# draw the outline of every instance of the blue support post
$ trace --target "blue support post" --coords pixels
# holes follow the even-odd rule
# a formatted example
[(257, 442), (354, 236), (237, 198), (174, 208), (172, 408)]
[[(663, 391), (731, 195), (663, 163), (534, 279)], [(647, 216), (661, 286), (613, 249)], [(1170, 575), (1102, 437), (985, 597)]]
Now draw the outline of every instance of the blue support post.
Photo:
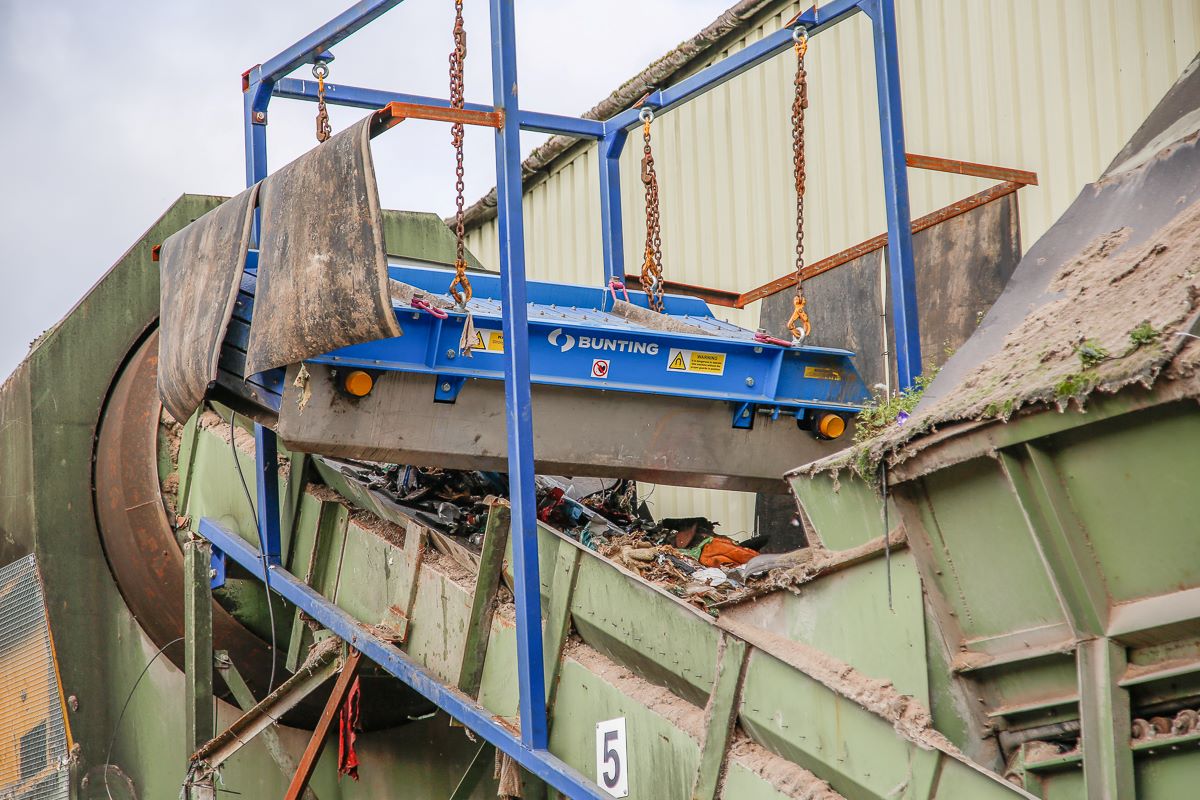
[(893, 305), (892, 313), (899, 387), (910, 388), (922, 371), (922, 364), (908, 184), (894, 0), (863, 0), (863, 7), (872, 20), (872, 27), (882, 148), (888, 239), (888, 259)]
[(627, 138), (627, 130), (616, 128), (607, 133), (598, 146), (598, 159), (600, 178), (601, 227), (604, 279), (606, 284), (614, 277), (619, 281), (624, 282), (623, 230), (620, 173), (620, 156)]
[(255, 452), (257, 471), (257, 502), (260, 548), (270, 565), (281, 565), (281, 525), (279, 501), (278, 462), (277, 440), (275, 432), (256, 423), (255, 428)]
[[(280, 515), (277, 446), (276, 434), (256, 422), (254, 426), (258, 531), (260, 547), (269, 564), (279, 564), (281, 557), (281, 519)], [(261, 79), (261, 69), (256, 67), (248, 76), (248, 84), (244, 91), (244, 114), (246, 169), (247, 186), (252, 186), (267, 175), (266, 149), (266, 107), (270, 99), (270, 90)], [(255, 211), (254, 237), (258, 236), (258, 215)]]
[(519, 109), (515, 37), (514, 0), (491, 0), (493, 97), (496, 109), (505, 111), (505, 122), (496, 132), (497, 194), (503, 335), (506, 343), (504, 361), (512, 542), (521, 737), (524, 746), (543, 751), (549, 745), (545, 703), (541, 607), (534, 473), (532, 413), (530, 393), (529, 332), (526, 294)]

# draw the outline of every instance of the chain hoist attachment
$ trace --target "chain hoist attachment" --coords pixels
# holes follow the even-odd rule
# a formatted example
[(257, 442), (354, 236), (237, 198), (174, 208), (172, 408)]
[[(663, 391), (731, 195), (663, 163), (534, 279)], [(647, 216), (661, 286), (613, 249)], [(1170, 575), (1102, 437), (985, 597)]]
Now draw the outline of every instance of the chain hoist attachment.
[(324, 61), (316, 61), (311, 72), (318, 82), (318, 109), (316, 117), (316, 138), (319, 143), (323, 143), (330, 138), (332, 131), (325, 99), (325, 81), (329, 73), (328, 63)]
[(638, 115), (643, 124), (644, 153), (641, 168), (641, 176), (645, 189), (646, 234), (645, 254), (640, 281), (643, 289), (647, 295), (649, 308), (664, 314), (661, 239), (659, 203), (659, 187), (655, 169), (651, 140), (651, 124), (654, 118), (653, 109), (644, 106)]
[(787, 323), (787, 329), (793, 338), (793, 344), (798, 345), (811, 331), (811, 325), (806, 308), (807, 303), (803, 289), (804, 251), (804, 213), (806, 172), (805, 153), (805, 111), (808, 107), (807, 78), (805, 59), (808, 47), (808, 33), (805, 27), (796, 27), (792, 33), (797, 63), (794, 85), (795, 90), (792, 108), (794, 177), (796, 193), (796, 231), (795, 250), (796, 260), (795, 293), (792, 313)]
[[(465, 220), (464, 145), (465, 127), (463, 123), (454, 123), (451, 128), (452, 144), (455, 151), (456, 199), (455, 226), (456, 247), (455, 276), (448, 290), (459, 307), (464, 310), (474, 294), (466, 273), (465, 242)], [(462, 110), (465, 104), (464, 68), (467, 51), (467, 41), (463, 15), (463, 0), (454, 0), (455, 17), (452, 33), (454, 45), (449, 58), (450, 107)]]

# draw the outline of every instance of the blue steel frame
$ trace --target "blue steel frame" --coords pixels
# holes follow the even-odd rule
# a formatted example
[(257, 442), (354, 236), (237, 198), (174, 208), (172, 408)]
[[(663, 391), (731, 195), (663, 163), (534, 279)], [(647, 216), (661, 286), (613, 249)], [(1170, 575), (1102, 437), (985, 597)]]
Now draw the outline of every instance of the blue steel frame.
[[(504, 125), (496, 131), (497, 208), (505, 348), (504, 365), (512, 515), (521, 733), (519, 740), (477, 704), (438, 683), (396, 649), (370, 637), (352, 619), (278, 567), (280, 527), (274, 433), (256, 425), (260, 538), (270, 564), (270, 586), (519, 762), (525, 768), (572, 798), (603, 797), (595, 785), (549, 753), (545, 705), (530, 399), (530, 376), (519, 133), (528, 130), (599, 140), (604, 278), (624, 276), (618, 161), (629, 131), (640, 124), (636, 107), (603, 122), (523, 110), (518, 103), (515, 28), (515, 0), (490, 0), (493, 107), (471, 104), (466, 107), (483, 111), (504, 110)], [(871, 19), (880, 118), (898, 373), (901, 385), (909, 386), (920, 373), (921, 360), (901, 101), (894, 0), (829, 0), (801, 14), (788, 26), (668, 88), (652, 92), (642, 103), (661, 113), (702, 94), (791, 47), (793, 29), (803, 26), (811, 36), (861, 11)], [(263, 64), (254, 67), (243, 76), (247, 186), (267, 177), (266, 128), (270, 97), (316, 100), (316, 82), (286, 78), (294, 69), (330, 56), (328, 50), (403, 0), (363, 0)], [(392, 101), (448, 106), (446, 100), (327, 83), (327, 102), (375, 110)], [(204, 519), (200, 531), (242, 565), (253, 570), (260, 557), (240, 539)]]

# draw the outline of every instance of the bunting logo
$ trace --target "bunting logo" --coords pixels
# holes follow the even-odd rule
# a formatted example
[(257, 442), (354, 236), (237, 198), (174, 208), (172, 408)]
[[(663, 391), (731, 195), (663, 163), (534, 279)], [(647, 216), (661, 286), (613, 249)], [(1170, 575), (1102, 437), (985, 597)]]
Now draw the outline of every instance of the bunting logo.
[[(559, 347), (562, 353), (570, 350), (574, 347), (576, 342), (575, 337), (569, 334), (564, 334), (561, 328), (555, 328), (548, 336), (548, 342), (553, 346)], [(559, 339), (561, 335), (566, 340), (560, 346)]]
[(565, 353), (577, 346), (581, 349), (586, 349), (652, 355), (657, 355), (659, 351), (659, 345), (655, 342), (637, 342), (629, 340), (581, 335), (577, 338), (570, 334), (564, 333), (563, 328), (557, 328), (548, 333), (548, 342)]

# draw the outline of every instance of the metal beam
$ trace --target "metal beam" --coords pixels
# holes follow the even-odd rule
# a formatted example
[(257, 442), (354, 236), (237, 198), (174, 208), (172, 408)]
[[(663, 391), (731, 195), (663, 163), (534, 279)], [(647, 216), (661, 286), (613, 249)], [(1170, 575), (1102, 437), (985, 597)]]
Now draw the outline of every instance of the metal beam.
[[(251, 712), (257, 704), (249, 687), (229, 655), (227, 651), (217, 651), (214, 660), (217, 669), (241, 710), (246, 713)], [(273, 726), (268, 726), (260, 732), (268, 753), (285, 777), (290, 777), (296, 770), (296, 762), (283, 746)], [(317, 795), (309, 788), (302, 796), (303, 800), (318, 800)]]
[(1023, 514), (1051, 583), (1077, 636), (1088, 637), (1102, 635), (1107, 623), (1109, 600), (1101, 571), (1088, 550), (1086, 531), (1074, 513), (1049, 456), (1045, 452), (1030, 444), (1021, 445), (1022, 458), (1008, 451), (998, 451), (999, 460)]
[(905, 158), (906, 154), (894, 0), (863, 0), (862, 8), (871, 16), (883, 162), (884, 192), (888, 234), (888, 262), (892, 292), (892, 314), (898, 381), (900, 389), (911, 387), (923, 371), (922, 363), (908, 184)]
[(261, 72), (265, 81), (272, 82), (286, 75), (304, 64), (313, 62), (317, 56), (345, 39), (403, 1), (401, 0), (361, 0), (348, 9), (270, 59), (261, 66)]
[(510, 515), (508, 506), (496, 504), (490, 509), (485, 527), (483, 545), (466, 635), (458, 682), (459, 689), (471, 698), (478, 698), (496, 605), (496, 596), (502, 578), (504, 557), (510, 530)]
[[(271, 588), (388, 672), (402, 681), (481, 737), (512, 757), (521, 766), (574, 800), (608, 800), (608, 796), (590, 780), (547, 750), (529, 747), (490, 711), (444, 683), (422, 665), (281, 567), (272, 567), (268, 573)], [(258, 552), (238, 535), (210, 518), (202, 518), (199, 523), (200, 533), (243, 567), (252, 568), (258, 561)]]
[(513, 111), (496, 135), (497, 211), (503, 334), (505, 343), (504, 372), (508, 467), (512, 521), (512, 565), (516, 614), (516, 638), (522, 745), (533, 750), (545, 750), (549, 742), (545, 703), (537, 533), (527, 294), (526, 289), (522, 177), (514, 0), (491, 0), (493, 103), (499, 112)]
[(544, 633), (545, 645), (546, 702), (548, 708), (552, 708), (562, 661), (562, 652), (571, 628), (571, 605), (583, 549), (568, 540), (558, 542), (558, 550)]
[(184, 544), (184, 666), (186, 686), (185, 743), (190, 753), (212, 738), (215, 727), (215, 718), (213, 698), (212, 601), (210, 588), (211, 544), (203, 539), (189, 538)]
[(1091, 800), (1118, 800), (1135, 797), (1133, 753), (1130, 746), (1131, 720), (1129, 693), (1117, 684), (1126, 668), (1126, 653), (1122, 646), (1104, 637), (1080, 642), (1077, 652), (1085, 794)]
[(357, 674), (362, 655), (358, 650), (352, 650), (336, 682), (302, 756), (296, 772), (285, 794), (285, 800), (298, 800), (305, 791), (315, 769), (321, 751), (333, 725), (334, 720), (342, 706)]
[(732, 730), (737, 714), (740, 689), (749, 655), (749, 649), (745, 642), (723, 631), (718, 649), (717, 672), (705, 710), (706, 730), (701, 756), (691, 795), (694, 800), (712, 800), (716, 798), (720, 776)]
[[(391, 103), (398, 103), (446, 108), (451, 107), (448, 100), (436, 97), (378, 90), (328, 82), (324, 85), (327, 104), (373, 110), (377, 110)], [(593, 139), (603, 138), (605, 131), (604, 123), (595, 120), (524, 110), (520, 110), (519, 115), (522, 130), (541, 132)], [(318, 96), (317, 82), (303, 79), (283, 78), (276, 83), (272, 91), (273, 96), (288, 99), (316, 101)], [(496, 110), (491, 106), (476, 103), (464, 103), (463, 110), (489, 114)]]
[[(792, 30), (803, 25), (811, 36), (859, 11), (871, 0), (829, 0), (802, 13), (792, 23), (668, 88), (650, 93), (640, 105), (650, 107), (661, 112), (691, 100), (715, 88), (793, 46)], [(628, 130), (639, 124), (640, 106), (622, 112), (607, 121), (607, 129), (611, 131), (620, 128)]]
[(295, 673), (270, 694), (244, 714), (220, 734), (195, 749), (190, 761), (199, 768), (198, 775), (211, 774), (257, 735), (278, 722), (279, 718), (292, 709), (342, 668), (340, 647), (332, 647), (318, 652)]
[[(946, 206), (912, 221), (911, 232), (917, 233), (1018, 191), (1022, 184), (1006, 181)], [(807, 280), (886, 247), (889, 235), (885, 232), (836, 253), (806, 266), (801, 275), (801, 280)], [(775, 294), (795, 285), (797, 275), (793, 272), (738, 295), (732, 307), (743, 308), (751, 303)], [(698, 294), (710, 303), (727, 305), (711, 297)], [(693, 294), (685, 287), (676, 290), (686, 294)]]

